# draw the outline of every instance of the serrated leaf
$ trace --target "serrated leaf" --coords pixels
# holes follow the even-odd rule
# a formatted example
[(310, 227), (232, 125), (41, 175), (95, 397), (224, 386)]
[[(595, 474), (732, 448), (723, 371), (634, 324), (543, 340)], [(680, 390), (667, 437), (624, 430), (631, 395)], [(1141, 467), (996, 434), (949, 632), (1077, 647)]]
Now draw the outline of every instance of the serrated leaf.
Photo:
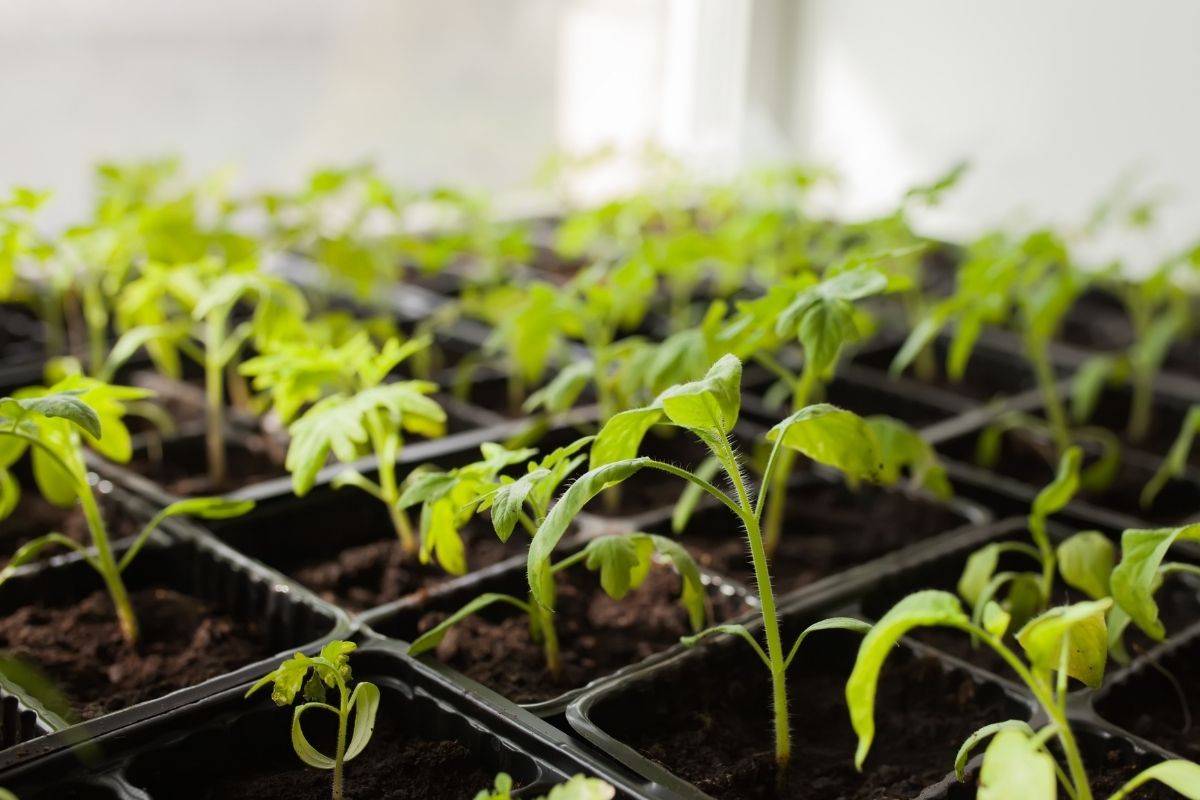
[(524, 505), (530, 494), (537, 490), (541, 482), (552, 475), (548, 469), (538, 469), (524, 475), (512, 482), (503, 485), (493, 492), (491, 503), (491, 513), (494, 529), (501, 540), (507, 543), (519, 521)]
[(655, 551), (654, 545), (648, 538), (631, 535), (614, 534), (599, 537), (589, 541), (585, 548), (586, 555), (585, 564), (589, 570), (598, 571), (602, 588), (612, 599), (621, 600), (632, 590), (641, 585), (652, 566), (651, 556)]

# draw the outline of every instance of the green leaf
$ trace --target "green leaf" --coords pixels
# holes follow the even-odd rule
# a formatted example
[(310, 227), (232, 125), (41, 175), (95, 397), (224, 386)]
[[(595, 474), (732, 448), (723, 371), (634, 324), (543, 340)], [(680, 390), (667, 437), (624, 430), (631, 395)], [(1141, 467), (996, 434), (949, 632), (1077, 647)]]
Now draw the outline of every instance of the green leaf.
[(376, 685), (368, 682), (361, 682), (355, 688), (348, 703), (354, 714), (353, 732), (344, 754), (344, 761), (349, 762), (365, 749), (373, 733), (381, 696), (380, 691)]
[(1043, 519), (1059, 511), (1067, 505), (1078, 490), (1083, 452), (1079, 447), (1073, 446), (1064, 453), (1059, 463), (1055, 479), (1038, 493), (1032, 505), (1031, 516), (1037, 516)]
[(309, 743), (302, 729), (302, 717), (305, 712), (311, 709), (317, 709), (331, 711), (330, 707), (320, 703), (306, 703), (295, 708), (291, 730), (291, 739), (294, 750), (299, 758), (306, 764), (315, 768), (323, 770), (332, 770), (335, 766), (335, 760), (323, 754)]
[(893, 649), (900, 638), (915, 628), (925, 626), (944, 626), (966, 629), (970, 623), (957, 598), (945, 591), (926, 590), (910, 595), (899, 602), (880, 619), (866, 635), (859, 649), (855, 664), (846, 686), (846, 698), (852, 724), (859, 740), (854, 762), (860, 771), (870, 749), (875, 734), (874, 713), (875, 696), (880, 673), (887, 656)]
[(226, 519), (238, 517), (252, 510), (255, 506), (255, 500), (243, 500), (220, 497), (201, 497), (181, 500), (173, 502), (160, 512), (162, 518), (178, 516), (189, 516), (204, 519)]
[(1123, 787), (1111, 796), (1109, 800), (1122, 800), (1138, 788), (1152, 781), (1161, 782), (1189, 800), (1200, 800), (1200, 765), (1180, 758), (1161, 762), (1144, 770), (1126, 783)]
[(585, 563), (588, 570), (599, 571), (601, 586), (612, 599), (621, 600), (632, 590), (641, 585), (652, 566), (651, 556), (655, 550), (653, 543), (648, 538), (635, 535), (612, 534), (598, 537), (589, 541), (585, 548), (586, 557)]
[(546, 518), (539, 527), (530, 545), (527, 564), (528, 581), (535, 600), (542, 606), (549, 609), (553, 608), (553, 598), (547, 593), (553, 589), (549, 582), (550, 559), (561, 538), (584, 505), (609, 486), (622, 482), (635, 474), (651, 460), (643, 457), (609, 463), (590, 470), (574, 482), (551, 509)]
[(1026, 721), (1019, 720), (1008, 720), (1002, 722), (987, 724), (970, 735), (964, 742), (957, 753), (954, 764), (956, 779), (961, 782), (965, 780), (965, 770), (966, 764), (972, 752), (978, 744), (1005, 729), (1013, 728), (1022, 732), (1029, 736), (1033, 736), (1035, 732)]
[(800, 322), (799, 335), (808, 368), (813, 370), (819, 375), (826, 375), (835, 363), (844, 343), (857, 341), (860, 337), (854, 306), (846, 300), (833, 300), (815, 303), (803, 315)]
[(811, 624), (799, 634), (784, 662), (784, 670), (788, 668), (800, 649), (803, 643), (811, 633), (830, 630), (841, 630), (864, 634), (869, 633), (872, 627), (869, 623), (849, 617), (831, 617)]
[(495, 593), (485, 593), (473, 599), (433, 628), (421, 635), (410, 644), (408, 654), (415, 657), (437, 647), (451, 628), (466, 618), (489, 606), (499, 603), (505, 603), (513, 606), (528, 614), (532, 613), (530, 605), (512, 596)]
[(1034, 669), (1049, 673), (1059, 670), (1064, 647), (1067, 651), (1067, 674), (1081, 681), (1091, 688), (1098, 688), (1103, 680), (1107, 656), (1107, 642), (1106, 613), (1112, 604), (1112, 599), (1081, 602), (1068, 606), (1052, 608), (1028, 622), (1016, 635)]
[(615, 796), (615, 788), (601, 780), (596, 778), (591, 778), (580, 774), (572, 777), (566, 782), (552, 788), (546, 796), (537, 800), (612, 800)]
[(1106, 384), (1120, 375), (1122, 371), (1127, 371), (1125, 360), (1106, 354), (1091, 356), (1080, 365), (1071, 381), (1071, 404), (1072, 415), (1076, 422), (1082, 423), (1090, 419), (1095, 410)]
[(54, 393), (19, 399), (10, 397), (0, 398), (0, 415), (16, 421), (32, 416), (38, 416), (50, 419), (58, 418), (65, 419), (97, 439), (101, 438), (101, 429), (100, 420), (95, 410), (80, 398), (80, 391)]
[(968, 604), (972, 608), (977, 608), (984, 591), (991, 581), (997, 567), (1001, 550), (998, 544), (992, 543), (980, 548), (969, 556), (956, 587), (958, 593)]
[(633, 409), (616, 414), (608, 420), (597, 435), (591, 446), (589, 468), (594, 470), (611, 463), (626, 461), (636, 457), (644, 437), (651, 427), (662, 420), (664, 413), (660, 407), (652, 407)]
[(467, 569), (465, 545), (459, 531), (456, 503), (452, 499), (453, 495), (434, 502), (423, 504), (420, 523), (421, 543), (419, 558), (422, 564), (427, 564), (435, 558), (440, 566), (450, 575), (464, 575)]
[(9, 469), (0, 468), (0, 521), (9, 518), (16, 508), (20, 499), (20, 487), (16, 478)]
[(441, 499), (455, 486), (459, 479), (455, 473), (439, 472), (427, 472), (419, 473), (407, 482), (398, 502), (398, 507), (403, 510), (422, 503), (427, 503)]
[[(78, 494), (78, 485), (75, 477), (41, 447), (33, 447), (31, 455), (34, 478), (40, 492), (47, 501), (61, 508), (68, 508), (75, 504)], [(52, 431), (43, 429), (39, 438), (57, 453), (64, 455), (69, 459), (74, 460), (78, 458), (72, 450), (71, 446), (65, 435), (57, 435)]]
[(1060, 574), (1068, 585), (1083, 592), (1094, 600), (1109, 596), (1109, 577), (1113, 569), (1115, 557), (1113, 543), (1098, 531), (1087, 531), (1074, 534), (1058, 546), (1056, 557)]
[(984, 606), (982, 616), (982, 625), (990, 634), (998, 639), (1002, 639), (1008, 631), (1012, 622), (1012, 615), (997, 603), (989, 600)]
[(936, 452), (919, 434), (905, 423), (887, 416), (873, 416), (866, 419), (878, 443), (882, 465), (881, 482), (885, 485), (893, 485), (899, 482), (905, 469), (909, 470), (913, 485), (923, 488), (941, 499), (949, 499), (953, 493), (945, 471), (939, 462)]
[[(349, 663), (350, 654), (357, 649), (357, 644), (351, 641), (335, 640), (325, 645), (320, 652), (320, 658), (330, 663), (344, 681), (349, 681), (351, 677), (351, 669)], [(337, 683), (333, 675), (323, 675), (326, 684), (332, 688)], [(322, 665), (316, 664), (318, 670), (322, 669)]]
[(697, 564), (685, 547), (675, 540), (655, 534), (641, 534), (647, 536), (658, 554), (669, 559), (680, 576), (682, 583), (681, 601), (689, 616), (689, 620), (692, 630), (698, 630), (707, 622), (706, 590)]
[(839, 469), (851, 479), (864, 479), (876, 482), (880, 479), (883, 468), (879, 445), (871, 428), (861, 416), (825, 403), (809, 406), (793, 414), (772, 428), (767, 435), (768, 440), (773, 441), (782, 435), (784, 445), (800, 452), (819, 463)]
[(1016, 727), (1009, 727), (996, 732), (985, 754), (980, 774), (978, 796), (979, 800), (1056, 800), (1057, 780), (1055, 763), (1052, 757), (1040, 749), (1026, 732)]
[(1160, 567), (1170, 548), (1177, 541), (1200, 541), (1200, 523), (1174, 528), (1152, 529), (1131, 529), (1123, 532), (1121, 542), (1122, 560), (1112, 572), (1110, 580), (1113, 599), (1138, 627), (1156, 641), (1165, 638), (1165, 629), (1159, 617), (1158, 608), (1153, 596), (1160, 582)]
[(491, 506), (491, 515), (494, 528), (501, 541), (507, 542), (519, 521), (525, 503), (531, 494), (537, 490), (541, 482), (553, 474), (548, 469), (537, 469), (499, 487), (492, 495)]
[(1157, 496), (1172, 478), (1182, 477), (1186, 471), (1193, 441), (1200, 428), (1200, 404), (1190, 408), (1178, 435), (1159, 468), (1145, 486), (1140, 497), (1140, 505), (1144, 510), (1152, 507)]
[(742, 367), (740, 360), (735, 355), (727, 354), (713, 364), (703, 379), (671, 387), (659, 395), (655, 403), (672, 422), (690, 431), (724, 435), (729, 433), (736, 424), (740, 408), (740, 390)]

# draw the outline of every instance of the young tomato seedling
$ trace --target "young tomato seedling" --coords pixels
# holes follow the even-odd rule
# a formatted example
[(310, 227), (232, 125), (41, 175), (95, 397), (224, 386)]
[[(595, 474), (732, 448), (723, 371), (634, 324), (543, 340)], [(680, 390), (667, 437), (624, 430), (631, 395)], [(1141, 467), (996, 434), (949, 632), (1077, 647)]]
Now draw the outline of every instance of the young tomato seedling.
[[(786, 670), (804, 638), (812, 631), (831, 628), (865, 629), (864, 622), (840, 618), (819, 623), (802, 633), (790, 652), (784, 652), (761, 524), (763, 509), (771, 491), (785, 491), (774, 479), (780, 474), (770, 468), (784, 449), (793, 449), (819, 462), (838, 469), (853, 479), (877, 480), (883, 466), (879, 444), (871, 427), (859, 416), (827, 404), (812, 405), (796, 412), (770, 430), (768, 437), (774, 444), (762, 486), (756, 498), (751, 493), (730, 437), (740, 410), (741, 362), (729, 354), (718, 360), (701, 380), (675, 386), (662, 393), (651, 406), (617, 413), (600, 431), (590, 449), (590, 470), (574, 482), (553, 507), (533, 538), (528, 557), (528, 578), (534, 606), (541, 614), (552, 615), (554, 607), (551, 555), (576, 515), (588, 501), (608, 487), (626, 480), (646, 468), (662, 471), (692, 483), (727, 507), (744, 526), (750, 550), (766, 642), (765, 651), (748, 629), (739, 625), (721, 625), (707, 630), (688, 640), (689, 644), (715, 633), (730, 633), (746, 639), (771, 674), (776, 760), (781, 777), (792, 755), (786, 689)], [(672, 425), (694, 434), (716, 458), (734, 490), (730, 495), (705, 479), (675, 465), (637, 454), (646, 433), (656, 424)]]
[[(247, 698), (269, 684), (273, 684), (271, 699), (280, 707), (292, 705), (298, 692), (306, 702), (294, 708), (291, 738), (296, 755), (307, 765), (333, 773), (332, 800), (344, 800), (344, 765), (358, 756), (366, 748), (373, 732), (381, 696), (378, 687), (370, 682), (359, 681), (351, 692), (352, 675), (349, 659), (357, 644), (345, 641), (334, 641), (324, 646), (317, 657), (311, 657), (298, 653), (260, 680), (246, 692)], [(305, 711), (320, 710), (334, 715), (338, 723), (334, 756), (327, 756), (310, 744), (303, 731), (302, 718)], [(337, 689), (336, 705), (327, 702), (327, 689)], [(353, 730), (348, 729), (353, 714)]]
[[(1113, 603), (1109, 598), (1052, 608), (1028, 621), (1014, 636), (1027, 657), (1024, 661), (1003, 641), (1013, 618), (996, 603), (989, 602), (980, 622), (971, 620), (951, 593), (928, 589), (903, 598), (874, 625), (863, 640), (845, 691), (850, 718), (859, 740), (855, 763), (860, 770), (873, 744), (875, 695), (883, 665), (902, 637), (916, 628), (938, 626), (960, 630), (994, 650), (1010, 667), (1040, 705), (1049, 722), (1037, 732), (1021, 719), (991, 723), (972, 734), (961, 747), (955, 761), (955, 772), (962, 781), (971, 750), (990, 737), (980, 770), (980, 800), (1054, 800), (1059, 783), (1072, 800), (1092, 800), (1093, 794), (1078, 742), (1068, 722), (1067, 705), (1069, 678), (1097, 688), (1103, 679), (1107, 656), (1106, 614)], [(1189, 798), (1200, 798), (1200, 766), (1184, 760), (1165, 760), (1130, 778), (1109, 800), (1119, 800), (1150, 781), (1160, 781)], [(1049, 748), (1049, 740), (1056, 738), (1068, 768), (1064, 771)]]
[(122, 575), (160, 524), (174, 515), (216, 519), (238, 516), (253, 508), (253, 501), (231, 501), (218, 498), (194, 498), (173, 503), (154, 515), (119, 559), (113, 550), (111, 539), (84, 461), (84, 441), (104, 455), (122, 462), (130, 458), (129, 434), (122, 421), (124, 401), (148, 396), (142, 389), (112, 386), (74, 375), (47, 390), (33, 390), (0, 400), (0, 439), (5, 442), (0, 470), (0, 519), (13, 513), (19, 500), (20, 488), (10, 469), (27, 450), (31, 453), (32, 471), (41, 494), (53, 505), (68, 508), (79, 502), (87, 524), (91, 542), (91, 549), (56, 531), (31, 540), (18, 549), (0, 575), (0, 584), (12, 577), (19, 567), (34, 560), (46, 548), (59, 545), (78, 553), (100, 575), (114, 605), (122, 635), (132, 644), (139, 639), (138, 623)]
[[(396, 464), (407, 432), (436, 438), (445, 432), (446, 413), (429, 395), (438, 388), (434, 383), (416, 380), (386, 382), (387, 377), (400, 363), (427, 344), (424, 340), (411, 340), (403, 345), (396, 339), (389, 339), (378, 349), (364, 335), (353, 339), (338, 352), (348, 358), (339, 365), (307, 361), (301, 348), (299, 361), (292, 360), (298, 351), (284, 350), (264, 356), (252, 365), (249, 371), (273, 386), (287, 401), (284, 410), (291, 414), (312, 396), (305, 392), (314, 387), (310, 380), (324, 381), (323, 370), (331, 370), (336, 379), (331, 382), (333, 392), (322, 397), (291, 423), (288, 429), (291, 437), (285, 465), (291, 473), (294, 492), (299, 496), (309, 493), (331, 453), (342, 466), (333, 480), (333, 487), (355, 486), (384, 503), (406, 555), (416, 555), (419, 545), (409, 520), (399, 504), (401, 489), (396, 477)], [(379, 481), (370, 480), (352, 465), (369, 454), (375, 456)], [(321, 392), (327, 392), (329, 384), (322, 384)]]
[[(128, 337), (145, 346), (161, 372), (174, 377), (180, 376), (180, 352), (204, 368), (208, 484), (215, 489), (225, 485), (227, 477), (224, 436), (226, 374), (237, 380), (236, 365), (248, 340), (262, 352), (282, 330), (294, 330), (295, 322), (307, 313), (307, 304), (299, 290), (281, 278), (262, 273), (254, 261), (230, 265), (208, 257), (196, 262), (172, 266), (147, 264), (141, 276), (129, 285), (119, 301), (119, 319)], [(251, 319), (231, 326), (242, 303), (254, 307)]]
[[(593, 440), (589, 436), (528, 465), (526, 474), (515, 480), (498, 472), (529, 451), (507, 451), (494, 445), (484, 447), (485, 461), (448, 473), (425, 473), (410, 486), (403, 502), (424, 504), (422, 514), (423, 534), (439, 551), (439, 559), (445, 562), (447, 551), (461, 558), (462, 544), (459, 534), (461, 515), (490, 510), (492, 523), (500, 540), (507, 541), (518, 525), (534, 536), (534, 546), (548, 516), (551, 501), (557, 488), (584, 460), (574, 454)], [(554, 616), (556, 574), (578, 564), (599, 573), (601, 588), (613, 599), (620, 600), (643, 583), (657, 555), (670, 560), (682, 578), (682, 600), (693, 630), (700, 630), (706, 619), (705, 590), (699, 569), (685, 549), (673, 539), (646, 533), (611, 534), (594, 538), (575, 553), (554, 563), (549, 550), (540, 556), (537, 599), (523, 599), (500, 593), (485, 593), (471, 601), (413, 642), (408, 653), (415, 656), (435, 648), (454, 624), (494, 604), (508, 604), (529, 616), (531, 636), (541, 643), (549, 673), (557, 680), (562, 676), (562, 662)]]

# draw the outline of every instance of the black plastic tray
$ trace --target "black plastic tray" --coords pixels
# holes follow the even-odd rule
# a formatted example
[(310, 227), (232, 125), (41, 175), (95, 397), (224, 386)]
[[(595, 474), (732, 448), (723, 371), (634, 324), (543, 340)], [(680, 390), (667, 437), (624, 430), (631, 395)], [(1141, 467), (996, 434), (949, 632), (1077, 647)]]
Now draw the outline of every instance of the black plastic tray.
[[(0, 784), (18, 792), (23, 800), (61, 798), (63, 785), (82, 785), (97, 793), (79, 797), (118, 797), (127, 800), (158, 800), (178, 796), (161, 783), (183, 779), (194, 785), (219, 762), (196, 756), (205, 747), (257, 748), (255, 735), (266, 729), (286, 743), (291, 711), (274, 707), (265, 695), (249, 700), (243, 699), (248, 680), (199, 702), (173, 710), (147, 722), (97, 736), (86, 751), (59, 750), (0, 770)], [(386, 697), (381, 713), (395, 708), (404, 712), (402, 725), (416, 734), (461, 741), (477, 754), (491, 772), (508, 771), (522, 786), (518, 796), (532, 798), (574, 774), (585, 773), (614, 783), (621, 798), (639, 797), (638, 791), (568, 736), (486, 691), (477, 697), (467, 696), (455, 685), (403, 655), (396, 644), (369, 641), (356, 652), (352, 661), (355, 677), (377, 683)], [(361, 758), (370, 758), (370, 744)]]
[[(166, 520), (125, 572), (126, 581), (131, 589), (154, 582), (170, 584), (226, 609), (240, 618), (261, 620), (272, 650), (279, 654), (318, 646), (330, 640), (350, 636), (353, 629), (345, 613), (320, 601), (300, 585), (217, 542), (186, 520)], [(161, 714), (168, 710), (194, 702), (259, 673), (278, 656), (274, 655), (190, 687), (75, 725), (44, 706), (24, 688), (5, 677), (0, 679), (0, 689), (34, 712), (40, 728), (59, 733), (31, 740), (0, 753), (0, 769), (35, 752), (46, 752)], [(9, 609), (40, 600), (67, 601), (82, 597), (101, 587), (99, 578), (79, 554), (72, 553), (22, 568), (0, 590), (0, 609)], [(128, 507), (136, 518), (147, 521), (153, 512), (142, 501), (114, 490), (119, 502)], [(114, 548), (119, 553), (128, 544), (128, 540)]]

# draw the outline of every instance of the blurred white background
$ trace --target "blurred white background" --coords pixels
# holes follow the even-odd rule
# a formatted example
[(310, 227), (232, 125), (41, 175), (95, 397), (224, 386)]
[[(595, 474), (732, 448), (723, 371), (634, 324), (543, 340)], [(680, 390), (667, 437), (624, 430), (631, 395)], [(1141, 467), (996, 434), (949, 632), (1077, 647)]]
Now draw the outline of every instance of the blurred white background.
[(801, 159), (829, 164), (846, 177), (836, 202), (844, 213), (868, 213), (894, 201), (907, 184), (934, 176), (961, 158), (974, 165), (952, 202), (926, 220), (933, 231), (959, 237), (1000, 221), (1075, 223), (1124, 175), (1167, 200), (1155, 236), (1112, 245), (1137, 261), (1192, 240), (1200, 229), (1200, 148), (1196, 147), (1200, 4), (1186, 0), (1074, 0), (965, 3), (948, 0), (274, 0), (6, 0), (0, 6), (0, 182), (56, 188), (55, 220), (69, 220), (87, 207), (90, 166), (98, 160), (179, 153), (196, 172), (233, 163), (247, 185), (293, 186), (314, 165), (372, 159), (393, 179), (411, 184), (462, 183), (527, 195), (537, 165), (555, 149), (586, 150), (609, 143), (632, 148), (651, 140), (681, 155), (700, 171), (721, 174), (753, 162)]

